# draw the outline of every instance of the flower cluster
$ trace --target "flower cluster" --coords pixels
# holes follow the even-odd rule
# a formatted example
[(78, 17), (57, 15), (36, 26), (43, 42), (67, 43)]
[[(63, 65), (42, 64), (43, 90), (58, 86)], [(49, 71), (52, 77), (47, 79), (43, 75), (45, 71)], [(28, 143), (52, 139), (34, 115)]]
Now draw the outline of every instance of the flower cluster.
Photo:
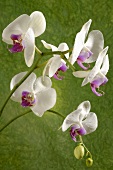
[[(88, 34), (92, 20), (91, 19), (83, 25), (82, 29), (76, 35), (74, 44), (71, 49), (65, 42), (60, 43), (58, 47), (48, 43), (42, 39), (41, 41), (45, 48), (51, 50), (51, 52), (42, 53), (36, 46), (35, 43), (35, 38), (41, 35), (45, 31), (46, 27), (46, 21), (44, 15), (38, 11), (34, 11), (29, 17), (26, 13), (20, 16), (12, 22), (4, 29), (2, 34), (2, 38), (4, 42), (12, 47), (8, 47), (10, 53), (15, 53), (24, 51), (25, 62), (28, 67), (32, 67), (31, 71), (22, 72), (18, 74), (13, 77), (10, 84), (11, 94), (7, 100), (7, 102), (10, 97), (14, 102), (19, 102), (22, 107), (26, 107), (31, 109), (37, 116), (41, 117), (44, 113), (50, 109), (55, 106), (57, 96), (56, 91), (52, 86), (51, 78), (53, 77), (57, 80), (63, 80), (64, 76), (60, 76), (60, 71), (65, 73), (68, 69), (72, 69), (72, 76), (79, 78), (84, 78), (82, 85), (83, 86), (90, 82), (91, 89), (93, 93), (97, 96), (101, 96), (105, 93), (99, 90), (100, 86), (105, 85), (108, 81), (106, 75), (109, 69), (109, 61), (107, 52), (109, 47), (104, 47), (104, 41), (103, 34), (98, 30), (93, 30)], [(70, 128), (70, 136), (74, 142), (80, 142), (80, 145), (75, 148), (74, 154), (77, 159), (81, 159), (84, 155), (84, 147), (89, 154), (86, 161), (86, 165), (89, 166), (93, 163), (92, 157), (90, 153), (86, 147), (81, 139), (81, 136), (89, 134), (95, 131), (98, 125), (98, 120), (96, 114), (92, 112), (90, 112), (91, 106), (89, 101), (84, 101), (78, 106), (76, 110), (67, 115), (63, 122), (62, 127), (63, 132)], [(35, 73), (33, 71), (37, 68), (41, 68), (39, 67), (44, 66), (43, 72), (41, 76), (37, 78)], [(44, 55), (51, 55), (52, 57), (47, 61), (46, 61), (39, 66), (39, 62)], [(38, 52), (39, 56), (38, 60), (34, 63), (35, 50)], [(81, 70), (76, 70), (76, 63), (78, 64)], [(95, 62), (93, 67), (90, 65)], [(90, 165), (87, 163), (90, 159)], [(80, 141), (76, 138), (80, 137)], [(2, 111), (5, 106), (4, 104)]]

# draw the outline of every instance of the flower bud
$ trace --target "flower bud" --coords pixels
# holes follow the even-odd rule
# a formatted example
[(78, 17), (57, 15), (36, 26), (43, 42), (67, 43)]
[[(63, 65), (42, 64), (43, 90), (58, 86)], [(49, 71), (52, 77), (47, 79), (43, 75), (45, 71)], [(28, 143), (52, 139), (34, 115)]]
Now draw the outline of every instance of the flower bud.
[(82, 159), (84, 155), (84, 147), (81, 145), (77, 146), (74, 150), (74, 156), (78, 159)]
[(93, 164), (93, 160), (91, 158), (87, 158), (86, 161), (86, 165), (87, 167), (91, 167)]

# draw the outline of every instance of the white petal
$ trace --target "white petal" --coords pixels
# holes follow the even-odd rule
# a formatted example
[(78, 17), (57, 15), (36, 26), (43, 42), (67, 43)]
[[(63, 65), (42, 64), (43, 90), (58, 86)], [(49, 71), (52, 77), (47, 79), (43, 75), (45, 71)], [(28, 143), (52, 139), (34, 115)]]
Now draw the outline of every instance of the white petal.
[(100, 52), (95, 65), (96, 65), (100, 68), (102, 64), (104, 57), (107, 53), (108, 49), (108, 46), (105, 48)]
[(34, 59), (35, 47), (35, 39), (33, 30), (30, 28), (29, 28), (25, 35), (23, 42), (25, 44), (24, 55), (26, 64), (29, 68), (33, 63)]
[(87, 133), (87, 134), (91, 133), (96, 130), (96, 129), (98, 126), (98, 120), (96, 114), (92, 112), (90, 112), (87, 117), (82, 123)]
[(34, 84), (34, 91), (35, 93), (39, 92), (43, 90), (47, 90), (46, 89), (51, 87), (52, 85), (51, 79), (50, 78), (45, 76), (43, 80), (43, 78), (42, 75), (41, 77), (37, 78)]
[(106, 75), (109, 69), (109, 59), (107, 54), (104, 58), (103, 63), (101, 70), (101, 72), (105, 75)]
[(89, 101), (85, 101), (81, 103), (77, 108), (78, 109), (82, 109), (82, 113), (80, 118), (79, 116), (80, 121), (82, 121), (88, 114), (91, 108), (91, 105)]
[(56, 93), (55, 89), (51, 88), (50, 89), (39, 92), (36, 94), (37, 100), (36, 106), (35, 104), (32, 108), (31, 106), (31, 110), (38, 116), (41, 117), (44, 113), (44, 112), (48, 110), (54, 106), (56, 102)]
[(44, 16), (42, 12), (36, 11), (34, 12), (30, 15), (31, 20), (30, 27), (33, 29), (35, 37), (36, 37), (40, 35), (45, 31), (46, 27), (46, 21)]
[(85, 78), (83, 81), (81, 86), (85, 86), (88, 82), (89, 84), (89, 80), (88, 76), (86, 77)]
[(75, 40), (73, 49), (72, 54), (69, 59), (70, 63), (73, 65), (77, 59), (83, 47), (84, 47), (83, 34), (84, 33), (80, 32), (78, 33), (77, 34)]
[[(13, 94), (11, 98), (13, 100), (17, 102), (21, 102), (21, 100), (22, 92), (25, 91), (32, 92), (33, 90), (33, 85), (36, 79), (36, 75), (33, 73), (31, 73), (29, 77), (19, 86)], [(22, 72), (18, 74), (13, 77), (10, 84), (10, 89), (12, 90), (15, 85), (28, 73), (26, 72)]]
[(89, 21), (84, 24), (81, 30), (81, 32), (84, 32), (83, 36), (84, 35), (83, 39), (84, 37), (84, 42), (85, 40), (85, 39), (88, 33), (92, 20), (90, 18)]
[[(65, 51), (69, 50), (69, 48), (67, 44), (65, 43), (61, 43), (60, 45), (59, 43), (58, 50), (58, 51), (62, 51), (60, 52)], [(69, 56), (69, 53), (65, 54), (65, 56), (68, 60)]]
[(90, 57), (88, 57), (90, 58), (86, 60), (85, 63), (91, 63), (95, 61), (96, 61), (97, 58), (100, 52), (100, 50), (101, 52), (104, 46), (104, 38), (102, 33), (98, 30), (94, 30), (89, 33), (87, 43), (86, 41), (85, 46), (94, 54)]
[(100, 52), (94, 67), (93, 68), (90, 72), (88, 76), (83, 80), (82, 85), (83, 86), (87, 84), (88, 82), (92, 82), (92, 81), (96, 75), (100, 72), (100, 68), (102, 64), (104, 56), (106, 55), (108, 48), (107, 46), (106, 48), (105, 48)]
[(71, 64), (75, 64), (74, 63), (77, 59), (81, 51), (84, 46), (84, 42), (89, 30), (92, 20), (91, 19), (86, 23), (84, 24), (80, 32), (78, 33), (77, 34), (75, 38), (74, 46), (73, 49), (72, 54), (69, 60)]
[(44, 47), (48, 49), (52, 49), (52, 51), (58, 51), (58, 48), (55, 46), (46, 42), (43, 40), (40, 41), (43, 43)]
[(86, 71), (79, 71), (73, 72), (73, 74), (75, 77), (82, 78), (87, 77), (89, 74), (90, 70)]
[(13, 42), (10, 37), (11, 37), (12, 34), (18, 35), (19, 34), (24, 34), (27, 30), (29, 26), (30, 18), (27, 14), (24, 14), (22, 15), (17, 18), (6, 27), (3, 31), (2, 35), (3, 41), (9, 44), (13, 44)]
[(69, 127), (76, 124), (80, 126), (81, 126), (81, 123), (79, 118), (81, 117), (82, 113), (81, 114), (82, 110), (83, 109), (78, 109), (74, 111), (67, 116), (64, 120), (62, 126), (62, 131), (66, 131)]
[(60, 56), (54, 56), (56, 57), (52, 57), (48, 62), (45, 67), (43, 71), (43, 76), (48, 75), (50, 76), (48, 77), (52, 77), (56, 72), (60, 66), (61, 64), (61, 60)]

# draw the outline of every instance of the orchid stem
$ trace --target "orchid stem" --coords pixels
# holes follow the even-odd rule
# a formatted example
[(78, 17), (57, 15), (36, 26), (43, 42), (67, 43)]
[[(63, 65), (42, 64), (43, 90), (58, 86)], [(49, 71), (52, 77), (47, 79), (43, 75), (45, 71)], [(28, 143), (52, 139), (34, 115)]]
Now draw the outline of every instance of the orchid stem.
[(64, 54), (60, 56), (62, 57), (61, 58), (68, 64), (72, 71), (75, 71), (75, 67), (71, 64), (65, 56)]
[(63, 118), (64, 120), (65, 116), (55, 111), (51, 110), (47, 110), (47, 111), (55, 114)]
[(70, 50), (63, 51), (59, 51), (47, 52), (43, 52), (42, 55), (43, 56), (56, 54), (60, 55), (64, 54), (63, 55), (67, 53), (72, 51), (72, 49), (68, 49)]
[(27, 73), (14, 87), (10, 92), (3, 105), (0, 111), (0, 116), (1, 116), (4, 109), (7, 103), (12, 95), (15, 91), (27, 78), (36, 68), (40, 68), (40, 66), (38, 66), (39, 61), (41, 60), (42, 56), (53, 54), (56, 54), (63, 55), (73, 50), (71, 49), (70, 49), (66, 51), (60, 52), (62, 51), (57, 51), (44, 53), (42, 52), (35, 46), (35, 49), (36, 51), (40, 56), (36, 62), (32, 67)]
[[(12, 119), (5, 125), (0, 129), (0, 132), (2, 132), (6, 127), (19, 118), (33, 111), (31, 110), (26, 111), (25, 113), (23, 113)], [(64, 118), (66, 117), (61, 114), (55, 111), (51, 110), (47, 110), (47, 111), (55, 114), (63, 118)]]
[(33, 110), (29, 110), (27, 111), (24, 113), (23, 113), (12, 119), (5, 125), (0, 129), (0, 132), (2, 132), (2, 130), (3, 130), (14, 121), (23, 116), (31, 112)]
[(83, 142), (82, 136), (80, 135), (79, 134), (79, 138), (82, 145), (83, 145), (90, 157), (91, 159), (92, 157), (92, 156), (90, 152), (87, 148)]
[(39, 62), (42, 57), (41, 54), (37, 61), (33, 66), (26, 74), (19, 82), (19, 84), (18, 82), (10, 92), (7, 98), (6, 99), (6, 100), (3, 105), (0, 111), (0, 116), (1, 116), (4, 109), (8, 101), (17, 88), (23, 83), (32, 72), (36, 69)]

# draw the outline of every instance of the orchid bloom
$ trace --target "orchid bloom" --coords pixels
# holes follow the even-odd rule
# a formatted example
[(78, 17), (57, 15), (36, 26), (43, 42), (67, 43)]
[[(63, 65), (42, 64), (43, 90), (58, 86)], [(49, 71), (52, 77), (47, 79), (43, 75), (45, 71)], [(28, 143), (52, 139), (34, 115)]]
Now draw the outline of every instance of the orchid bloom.
[(105, 93), (100, 93), (96, 91), (96, 88), (100, 89), (99, 88), (99, 87), (107, 83), (108, 79), (107, 79), (106, 75), (109, 69), (109, 62), (108, 55), (106, 55), (108, 48), (107, 46), (105, 49), (104, 49), (100, 52), (96, 62), (95, 65), (91, 71), (79, 71), (73, 72), (73, 75), (76, 77), (82, 78), (86, 77), (85, 78), (82, 83), (82, 86), (87, 85), (85, 84), (90, 83), (92, 91), (94, 91), (92, 92), (98, 96), (101, 96)]
[[(36, 75), (33, 73), (31, 73), (27, 79), (18, 87), (11, 97), (11, 99), (17, 102), (22, 103), (20, 104), (24, 107), (30, 107), (30, 108), (37, 116), (41, 117), (44, 113), (44, 112), (48, 110), (54, 106), (56, 102), (56, 93), (55, 89), (51, 88), (52, 84), (51, 80), (49, 77), (45, 77), (43, 82), (43, 78), (42, 77), (36, 78)], [(10, 89), (12, 90), (15, 85), (25, 76), (26, 72), (21, 72), (13, 77), (10, 84)]]
[(92, 63), (92, 62), (96, 61), (98, 55), (101, 50), (103, 49), (104, 45), (104, 41), (103, 34), (98, 30), (94, 30), (89, 33), (87, 41), (85, 42), (86, 37), (88, 33), (92, 20), (90, 19), (89, 21), (84, 24), (80, 32), (78, 32), (75, 38), (74, 46), (73, 49), (72, 54), (69, 59), (71, 64), (74, 64), (77, 60), (78, 65), (83, 69), (86, 70), (91, 66), (88, 64), (88, 67), (84, 66), (83, 63)]
[[(53, 77), (58, 80), (62, 80), (63, 78), (63, 77), (59, 75), (59, 71), (65, 72), (68, 68), (66, 65), (66, 62), (62, 59), (61, 59), (60, 55), (56, 55), (56, 54), (51, 58), (50, 58), (45, 67), (43, 72), (43, 76), (48, 75), (49, 77)], [(59, 44), (58, 48), (55, 46), (47, 43), (43, 40), (40, 41), (43, 43), (44, 47), (48, 49), (52, 49), (52, 51), (64, 51), (69, 50), (69, 48), (67, 44), (65, 43), (63, 43)], [(68, 60), (69, 56), (69, 53), (65, 54), (65, 56)]]
[(20, 52), (24, 50), (24, 55), (26, 64), (29, 68), (33, 63), (35, 50), (35, 37), (37, 37), (41, 35), (45, 30), (46, 26), (46, 21), (44, 16), (41, 12), (37, 11), (35, 11), (29, 16), (26, 14), (24, 14), (20, 16), (7, 26), (3, 31), (2, 35), (3, 41), (14, 46), (8, 50), (12, 53)]
[(70, 134), (72, 139), (76, 142), (76, 136), (79, 135), (86, 135), (93, 132), (94, 131), (95, 131), (98, 125), (98, 122), (97, 117), (95, 113), (91, 112), (90, 111), (91, 106), (89, 101), (85, 101), (83, 102), (78, 106), (76, 110), (69, 114), (64, 120), (62, 126), (62, 130), (63, 132), (67, 130), (67, 129), (71, 127)]

